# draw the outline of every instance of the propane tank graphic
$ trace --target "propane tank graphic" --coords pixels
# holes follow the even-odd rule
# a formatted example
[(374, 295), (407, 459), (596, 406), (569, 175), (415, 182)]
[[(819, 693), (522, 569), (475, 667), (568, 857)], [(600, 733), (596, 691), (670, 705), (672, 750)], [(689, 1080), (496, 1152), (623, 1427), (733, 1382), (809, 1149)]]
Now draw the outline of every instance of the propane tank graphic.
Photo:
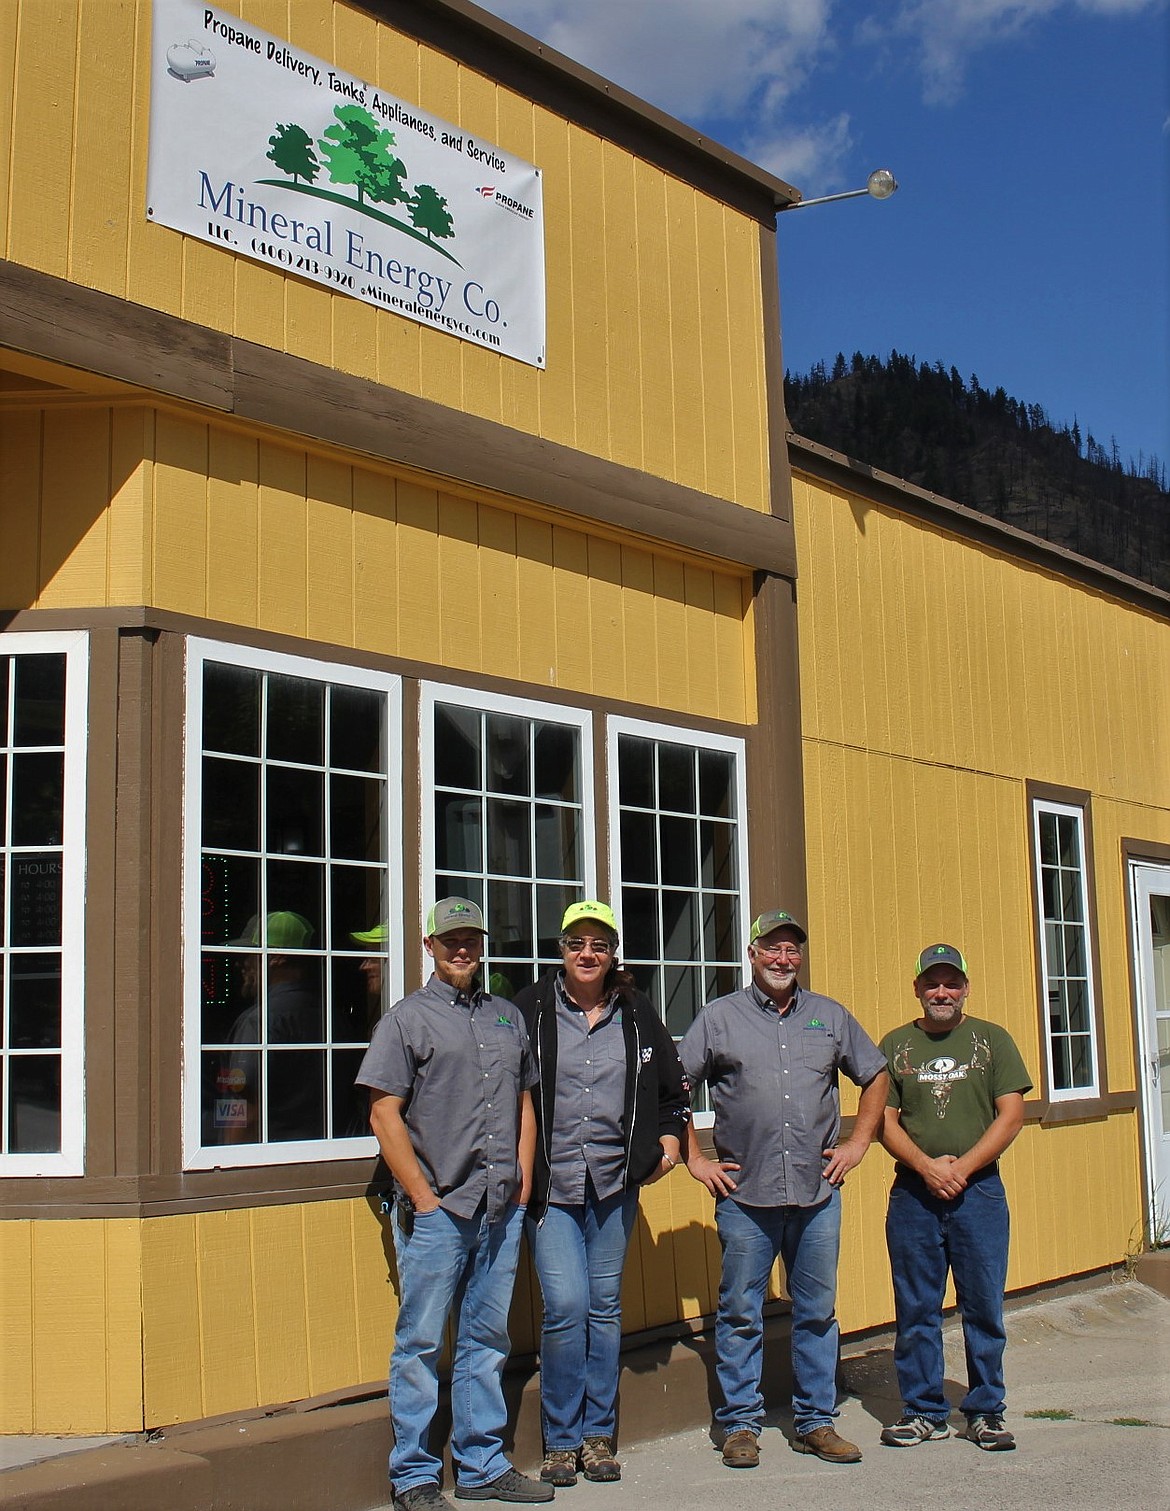
[(169, 73), (186, 84), (196, 78), (213, 76), (217, 60), (208, 46), (194, 39), (185, 42), (177, 42), (169, 47), (166, 54)]

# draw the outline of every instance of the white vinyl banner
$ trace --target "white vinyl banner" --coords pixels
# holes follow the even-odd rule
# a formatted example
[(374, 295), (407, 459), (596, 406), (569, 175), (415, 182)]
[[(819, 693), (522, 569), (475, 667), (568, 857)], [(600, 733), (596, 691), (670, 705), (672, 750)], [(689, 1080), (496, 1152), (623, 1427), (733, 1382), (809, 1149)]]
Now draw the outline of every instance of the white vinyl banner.
[(163, 225), (533, 365), (545, 366), (545, 290), (541, 178), (539, 169), (221, 10), (189, 0), (154, 0), (147, 216)]

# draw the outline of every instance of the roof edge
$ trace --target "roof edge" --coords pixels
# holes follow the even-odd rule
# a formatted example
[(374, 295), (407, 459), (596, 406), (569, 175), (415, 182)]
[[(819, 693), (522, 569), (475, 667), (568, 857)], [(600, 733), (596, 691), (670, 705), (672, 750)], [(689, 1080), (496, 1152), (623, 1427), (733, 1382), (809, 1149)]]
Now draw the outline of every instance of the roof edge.
[(664, 169), (759, 219), (772, 219), (778, 210), (801, 200), (801, 192), (788, 183), (603, 77), (467, 0), (345, 0), (350, 4), (401, 32), (438, 49), (561, 114), (573, 122), (632, 149)]
[(828, 482), (845, 486), (913, 516), (944, 526), (953, 532), (1117, 598), (1170, 620), (1170, 592), (961, 504), (938, 495), (835, 450), (788, 431), (786, 437), (792, 467)]

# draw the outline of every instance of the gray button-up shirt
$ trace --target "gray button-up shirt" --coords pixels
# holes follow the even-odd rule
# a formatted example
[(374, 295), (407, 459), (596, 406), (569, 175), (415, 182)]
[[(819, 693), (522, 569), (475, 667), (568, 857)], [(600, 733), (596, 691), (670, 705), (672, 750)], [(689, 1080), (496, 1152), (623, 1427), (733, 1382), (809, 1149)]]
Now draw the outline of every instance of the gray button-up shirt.
[(554, 987), (558, 1037), (553, 1129), (550, 1144), (550, 1203), (574, 1205), (585, 1202), (587, 1170), (598, 1198), (605, 1200), (622, 1190), (625, 1153), (622, 1126), (626, 1080), (626, 1049), (620, 1009), (612, 995), (600, 1020), (590, 1030), (586, 1014), (567, 997), (563, 975), (558, 977)]
[(519, 1096), (538, 1080), (520, 1013), (505, 998), (477, 992), (469, 999), (433, 975), (423, 988), (403, 999), (379, 1021), (355, 1082), (404, 1099), (403, 1119), (422, 1171), (444, 1208), (458, 1217), (472, 1217), (485, 1200), (489, 1222), (502, 1217), (522, 1182), (518, 1160)]
[(823, 1151), (836, 1143), (840, 1131), (839, 1070), (863, 1087), (886, 1068), (885, 1057), (841, 1003), (798, 987), (788, 1011), (782, 1016), (770, 999), (753, 984), (710, 1003), (701, 1011), (679, 1045), (679, 1055), (692, 1084), (708, 1083), (714, 1111), (714, 1140), (718, 1158), (738, 1163), (736, 1201), (749, 1206), (815, 1206), (829, 1198), (832, 1188), (823, 1178)]

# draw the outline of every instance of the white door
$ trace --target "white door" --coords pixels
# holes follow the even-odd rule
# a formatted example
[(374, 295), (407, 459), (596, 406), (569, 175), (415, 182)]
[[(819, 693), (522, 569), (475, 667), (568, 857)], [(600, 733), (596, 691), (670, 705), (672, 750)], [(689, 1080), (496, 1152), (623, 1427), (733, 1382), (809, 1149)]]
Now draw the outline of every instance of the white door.
[(1151, 1203), (1148, 1219), (1151, 1239), (1164, 1243), (1170, 1241), (1170, 866), (1133, 862), (1130, 869), (1133, 897), (1135, 978), (1138, 992), (1137, 1021), (1143, 1102), (1145, 1146)]

